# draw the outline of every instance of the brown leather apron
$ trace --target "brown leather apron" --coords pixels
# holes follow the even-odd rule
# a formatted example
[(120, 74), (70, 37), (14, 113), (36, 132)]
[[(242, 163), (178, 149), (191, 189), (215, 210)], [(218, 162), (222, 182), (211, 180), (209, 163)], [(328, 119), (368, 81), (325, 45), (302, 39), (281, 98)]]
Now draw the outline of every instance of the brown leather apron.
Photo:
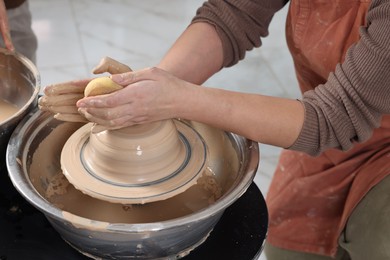
[[(344, 152), (334, 149), (328, 150), (316, 158), (303, 153), (286, 150), (282, 151), (281, 157), (267, 196), (270, 219), (268, 238), (268, 242), (275, 246), (287, 249), (326, 255), (334, 255), (337, 250), (337, 242), (347, 220), (354, 208), (370, 189), (386, 176), (390, 174), (390, 116), (385, 116), (382, 120), (381, 128), (375, 130), (371, 139), (365, 143), (357, 144), (351, 150)], [(353, 44), (359, 40), (359, 27), (365, 25), (365, 18), (370, 2), (369, 0), (292, 0), (287, 20), (286, 32), (288, 44), (293, 58), (299, 84), (302, 92), (310, 90), (321, 84), (325, 83), (330, 72), (334, 71), (337, 63), (343, 62), (347, 49)]]

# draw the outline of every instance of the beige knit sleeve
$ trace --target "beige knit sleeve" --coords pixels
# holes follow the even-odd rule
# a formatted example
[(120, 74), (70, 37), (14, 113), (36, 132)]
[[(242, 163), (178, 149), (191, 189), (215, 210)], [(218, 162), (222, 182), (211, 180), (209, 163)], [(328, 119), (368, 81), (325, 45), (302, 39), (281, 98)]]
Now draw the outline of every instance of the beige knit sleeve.
[(390, 0), (373, 0), (367, 15), (367, 27), (361, 28), (360, 33), (361, 38), (358, 42), (349, 48), (344, 62), (336, 67), (335, 72), (331, 73), (326, 83), (304, 93), (302, 101), (305, 107), (305, 122), (300, 135), (294, 144), (290, 149), (302, 151), (316, 156), (328, 148), (334, 147), (344, 150), (350, 149), (355, 142), (363, 142), (371, 136), (374, 129), (380, 126), (382, 116), (390, 113)]

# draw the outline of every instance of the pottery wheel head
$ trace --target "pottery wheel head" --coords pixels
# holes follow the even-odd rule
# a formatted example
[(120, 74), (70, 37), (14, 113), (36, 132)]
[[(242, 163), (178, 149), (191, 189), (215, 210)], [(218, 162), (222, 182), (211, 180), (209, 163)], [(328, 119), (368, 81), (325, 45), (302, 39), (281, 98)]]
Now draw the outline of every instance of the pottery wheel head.
[(61, 152), (61, 166), (64, 174), (67, 178), (76, 188), (89, 195), (96, 198), (116, 203), (129, 204), (137, 204), (151, 202), (166, 199), (182, 192), (194, 185), (203, 172), (206, 163), (207, 151), (205, 142), (197, 131), (183, 121), (175, 120), (165, 120), (153, 123), (133, 126), (116, 130), (108, 130), (98, 133), (91, 133), (92, 123), (86, 124), (75, 132), (66, 142)]

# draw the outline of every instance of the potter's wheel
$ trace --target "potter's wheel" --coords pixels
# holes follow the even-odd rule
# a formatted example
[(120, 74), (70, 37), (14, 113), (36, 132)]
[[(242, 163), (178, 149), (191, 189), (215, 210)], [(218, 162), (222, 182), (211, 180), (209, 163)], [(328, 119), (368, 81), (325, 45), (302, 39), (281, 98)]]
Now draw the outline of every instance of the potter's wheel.
[[(0, 168), (0, 231), (0, 259), (14, 260), (25, 259), (35, 259), (39, 260), (50, 259), (66, 260), (70, 259), (77, 260), (85, 260), (89, 259), (79, 253), (61, 239), (60, 235), (52, 228), (43, 214), (23, 199), (14, 188), (8, 177), (6, 170)], [(182, 259), (187, 260), (210, 259), (254, 260), (260, 255), (267, 229), (267, 208), (263, 197), (256, 185), (252, 184), (239, 200), (227, 209), (207, 240), (190, 254)]]
[(107, 201), (125, 204), (141, 204), (166, 199), (176, 195), (186, 190), (194, 184), (203, 173), (207, 158), (207, 147), (203, 139), (196, 130), (180, 120), (165, 120), (143, 125), (138, 125), (115, 130), (106, 130), (98, 133), (90, 132), (93, 127), (92, 123), (86, 124), (74, 133), (64, 145), (61, 155), (61, 166), (66, 177), (76, 188), (93, 197)]
[[(105, 259), (118, 259), (129, 256), (136, 256), (142, 259), (157, 259), (163, 257), (175, 258), (193, 256), (210, 241), (214, 241), (211, 247), (207, 246), (204, 252), (211, 254), (210, 259), (245, 259), (248, 252), (254, 253), (246, 259), (251, 259), (260, 251), (264, 237), (257, 240), (261, 234), (252, 233), (259, 229), (266, 230), (266, 211), (257, 210), (263, 203), (263, 198), (257, 191), (234, 210), (234, 215), (230, 215), (229, 207), (241, 197), (246, 198), (246, 192), (251, 184), (256, 171), (259, 159), (258, 144), (242, 137), (216, 129), (200, 123), (184, 121), (201, 135), (207, 145), (207, 163), (204, 172), (210, 173), (211, 179), (201, 177), (196, 184), (180, 194), (164, 200), (132, 206), (109, 202), (91, 197), (76, 189), (70, 184), (62, 173), (60, 161), (60, 155), (65, 143), (83, 124), (64, 123), (52, 118), (50, 114), (39, 111), (21, 123), (10, 140), (7, 152), (7, 166), (12, 183), (24, 198), (45, 215), (51, 225), (67, 243), (83, 254)], [(41, 244), (36, 242), (46, 237), (42, 226), (35, 228), (35, 237), (29, 236), (29, 242), (36, 245), (35, 249), (44, 248), (51, 244), (46, 241)], [(15, 236), (3, 242), (7, 245), (3, 252), (10, 252), (11, 248), (24, 248), (23, 244), (13, 245)], [(27, 225), (19, 225), (14, 231), (18, 235), (25, 233), (27, 238)], [(215, 196), (210, 188), (217, 188), (219, 196)], [(5, 230), (14, 227), (9, 222)], [(195, 259), (207, 259), (206, 254)], [(61, 250), (55, 250), (58, 256), (62, 255)], [(225, 216), (230, 216), (228, 222), (224, 222)], [(205, 186), (201, 185), (201, 180), (205, 180)], [(32, 220), (28, 223), (42, 223)], [(19, 207), (13, 207), (17, 212)], [(219, 234), (215, 240), (214, 234)], [(32, 250), (29, 255), (35, 255)], [(70, 257), (65, 259), (78, 259)]]

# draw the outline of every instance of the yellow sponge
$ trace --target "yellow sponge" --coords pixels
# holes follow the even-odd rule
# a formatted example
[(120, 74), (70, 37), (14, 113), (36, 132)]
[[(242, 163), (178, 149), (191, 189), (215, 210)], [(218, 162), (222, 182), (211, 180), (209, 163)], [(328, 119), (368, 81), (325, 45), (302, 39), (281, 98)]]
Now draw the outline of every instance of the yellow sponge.
[(92, 80), (88, 83), (84, 91), (84, 95), (85, 97), (101, 95), (108, 94), (121, 89), (124, 87), (116, 83), (108, 77), (100, 77)]

